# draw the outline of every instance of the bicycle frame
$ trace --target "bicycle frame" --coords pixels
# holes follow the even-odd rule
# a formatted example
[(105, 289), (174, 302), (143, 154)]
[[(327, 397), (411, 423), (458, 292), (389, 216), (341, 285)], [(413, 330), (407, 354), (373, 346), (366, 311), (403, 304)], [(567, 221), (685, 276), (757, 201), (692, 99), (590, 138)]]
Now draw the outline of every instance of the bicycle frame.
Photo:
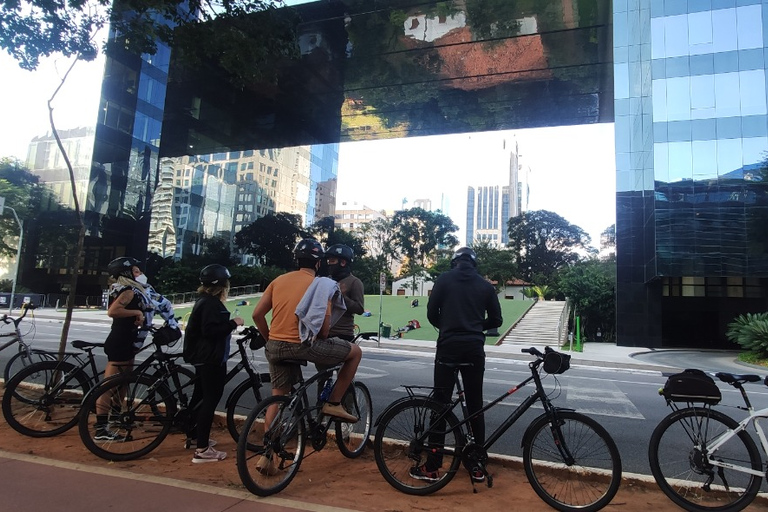
[[(557, 410), (571, 410), (554, 407), (549, 400), (543, 388), (541, 377), (538, 371), (541, 359), (528, 364), (532, 375), (507, 391), (473, 414), (469, 416), (464, 391), (461, 384), (458, 366), (454, 368), (454, 377), (458, 397), (445, 405), (445, 409), (432, 423), (439, 423), (460, 404), (463, 417), (453, 429), (442, 431), (436, 431), (431, 428), (418, 437), (417, 441), (422, 441), (432, 434), (444, 435), (450, 432), (459, 432), (470, 442), (474, 442), (471, 421), (532, 382), (536, 385), (536, 391), (526, 398), (487, 438), (481, 447), (487, 451), (513, 425), (537, 402), (541, 403), (546, 415), (555, 415)], [(568, 464), (573, 464), (573, 457), (563, 443), (557, 443), (562, 455)], [(421, 386), (406, 386), (409, 396), (416, 397), (411, 389), (434, 389)], [(558, 430), (556, 435), (560, 438), (561, 434)]]
[(34, 309), (34, 306), (29, 305), (27, 306), (22, 306), (22, 315), (14, 319), (5, 314), (0, 319), (3, 323), (14, 323), (14, 331), (6, 334), (0, 334), (0, 338), (10, 337), (10, 340), (0, 345), (0, 351), (3, 350), (17, 342), (20, 344), (20, 350), (25, 350), (29, 351), (30, 348), (28, 344), (24, 342), (19, 326), (21, 322), (25, 317), (27, 313), (30, 309)]

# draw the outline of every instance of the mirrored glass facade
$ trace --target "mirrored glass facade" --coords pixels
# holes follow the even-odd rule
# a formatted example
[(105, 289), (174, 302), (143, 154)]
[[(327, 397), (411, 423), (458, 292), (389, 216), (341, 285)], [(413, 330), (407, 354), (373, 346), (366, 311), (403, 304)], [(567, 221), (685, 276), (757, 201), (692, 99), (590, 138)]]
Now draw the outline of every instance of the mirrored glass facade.
[(689, 2), (668, 0), (628, 1), (614, 1), (614, 54), (617, 185), (617, 257), (618, 261), (617, 320), (619, 344), (643, 346), (726, 346), (725, 327), (737, 313), (765, 310), (768, 263), (764, 230), (768, 205), (766, 163), (768, 148), (768, 103), (766, 93), (767, 3), (759, 0)]

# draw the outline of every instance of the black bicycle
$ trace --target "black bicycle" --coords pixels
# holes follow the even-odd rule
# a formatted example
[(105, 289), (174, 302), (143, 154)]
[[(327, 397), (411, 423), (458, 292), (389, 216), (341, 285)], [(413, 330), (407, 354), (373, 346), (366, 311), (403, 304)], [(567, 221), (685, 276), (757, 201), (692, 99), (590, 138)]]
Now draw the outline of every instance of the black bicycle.
[[(104, 380), (88, 394), (81, 409), (79, 424), (79, 434), (84, 444), (92, 453), (107, 460), (124, 461), (142, 457), (156, 448), (174, 428), (180, 431), (187, 431), (191, 408), (195, 405), (190, 403), (196, 376), (177, 363), (180, 353), (170, 354), (157, 349), (154, 354), (151, 369), (140, 367), (126, 375), (117, 375)], [(270, 380), (268, 373), (258, 373), (246, 348), (257, 350), (264, 346), (263, 339), (254, 326), (245, 329), (237, 340), (237, 350), (231, 356), (239, 355), (240, 359), (226, 375), (226, 383), (230, 382), (244, 369), (249, 376), (231, 392), (226, 403), (228, 428), (233, 438), (238, 440), (243, 410), (248, 410), (261, 401), (261, 386)], [(98, 439), (96, 424), (99, 413), (96, 404), (108, 404), (108, 429), (111, 435), (110, 439)]]
[[(98, 368), (93, 350), (97, 348), (103, 348), (104, 343), (93, 343), (75, 339), (70, 345), (82, 352), (68, 352), (61, 355), (55, 352), (46, 353), (49, 359), (30, 364), (15, 374), (6, 384), (2, 404), (3, 415), (9, 425), (19, 433), (32, 437), (51, 437), (62, 433), (73, 427), (78, 421), (83, 400), (102, 378), (105, 370)], [(136, 367), (125, 371), (134, 371), (141, 374), (155, 375), (159, 370), (156, 353), (161, 352), (165, 345), (153, 337), (152, 343), (146, 344), (139, 352), (154, 345), (154, 352)], [(184, 367), (177, 367), (180, 385), (187, 383), (194, 377), (194, 372)]]
[[(488, 451), (501, 436), (532, 406), (539, 402), (544, 412), (530, 423), (522, 439), (524, 471), (533, 489), (547, 504), (561, 511), (596, 511), (609, 504), (619, 488), (622, 470), (619, 452), (611, 436), (597, 421), (572, 410), (554, 406), (542, 383), (541, 371), (554, 375), (562, 373), (570, 367), (569, 356), (546, 347), (544, 354), (534, 347), (521, 351), (537, 358), (528, 364), (532, 375), (472, 415), (468, 414), (459, 372), (460, 364), (449, 364), (454, 370), (457, 397), (447, 404), (437, 401), (430, 395), (419, 395), (413, 390), (434, 388), (418, 386), (405, 386), (408, 396), (395, 401), (383, 411), (378, 420), (374, 443), (374, 454), (379, 471), (392, 486), (407, 494), (426, 495), (437, 491), (447, 485), (456, 474), (461, 464), (467, 469), (473, 487), (478, 476), (475, 471), (481, 472), (489, 488), (493, 486), (493, 478), (487, 469)], [(487, 439), (482, 445), (475, 443), (470, 421), (533, 381), (536, 390), (518, 406)], [(442, 459), (442, 466), (426, 479), (413, 471), (425, 465), (429, 456), (433, 460)], [(459, 420), (453, 411), (459, 404), (464, 419)]]
[(46, 351), (32, 348), (29, 342), (25, 337), (31, 337), (29, 333), (34, 333), (35, 326), (33, 321), (25, 334), (21, 332), (20, 324), (29, 312), (37, 308), (32, 304), (24, 303), (21, 307), (21, 316), (14, 318), (4, 314), (0, 317), (0, 321), (7, 325), (12, 323), (14, 327), (13, 332), (4, 334), (0, 334), (0, 338), (10, 338), (0, 345), (0, 352), (13, 344), (18, 343), (18, 351), (8, 361), (4, 369), (3, 376), (5, 382), (8, 382), (19, 370), (39, 361), (54, 360), (55, 356)]
[[(342, 365), (337, 366), (319, 372), (305, 381), (302, 377), (291, 393), (285, 396), (272, 396), (259, 403), (248, 416), (237, 446), (237, 465), (240, 478), (247, 489), (258, 496), (267, 496), (277, 493), (287, 487), (298, 471), (304, 457), (307, 441), (316, 452), (324, 448), (329, 438), (328, 432), (334, 426), (336, 444), (343, 455), (349, 458), (359, 457), (363, 452), (369, 439), (372, 427), (372, 400), (367, 386), (354, 380), (345, 393), (341, 402), (345, 409), (359, 419), (356, 423), (346, 423), (321, 414), (321, 409), (331, 390), (329, 383)], [(265, 416), (268, 408), (273, 406), (277, 408), (274, 421), (268, 427), (265, 423)], [(376, 331), (357, 334), (353, 342), (377, 336)], [(285, 360), (285, 364), (306, 365), (306, 361), (298, 360), (293, 361)], [(317, 395), (318, 384), (322, 384), (325, 391)], [(310, 395), (317, 398), (311, 406)]]

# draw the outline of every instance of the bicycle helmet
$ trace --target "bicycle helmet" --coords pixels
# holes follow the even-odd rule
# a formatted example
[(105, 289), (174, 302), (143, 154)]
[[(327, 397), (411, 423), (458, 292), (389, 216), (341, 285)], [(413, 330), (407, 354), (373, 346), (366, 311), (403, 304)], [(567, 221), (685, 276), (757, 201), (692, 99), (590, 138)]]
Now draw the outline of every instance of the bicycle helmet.
[(115, 278), (121, 277), (121, 276), (133, 279), (132, 266), (140, 266), (139, 260), (131, 257), (117, 257), (108, 264), (107, 269), (109, 275)]
[(323, 247), (317, 240), (311, 239), (303, 239), (297, 243), (293, 251), (296, 259), (304, 259), (319, 260), (323, 257), (324, 253)]
[(354, 258), (354, 254), (353, 250), (349, 247), (345, 245), (341, 244), (334, 244), (327, 248), (325, 252), (325, 257), (327, 258), (332, 256), (340, 258), (346, 260), (350, 264), (352, 263)]
[(466, 261), (471, 262), (473, 266), (477, 266), (477, 257), (475, 252), (471, 248), (467, 247), (463, 247), (456, 250), (452, 256), (451, 263), (452, 267), (456, 265), (460, 261)]
[(205, 267), (201, 270), (199, 278), (201, 283), (205, 285), (221, 285), (232, 276), (225, 266), (218, 264), (212, 264)]

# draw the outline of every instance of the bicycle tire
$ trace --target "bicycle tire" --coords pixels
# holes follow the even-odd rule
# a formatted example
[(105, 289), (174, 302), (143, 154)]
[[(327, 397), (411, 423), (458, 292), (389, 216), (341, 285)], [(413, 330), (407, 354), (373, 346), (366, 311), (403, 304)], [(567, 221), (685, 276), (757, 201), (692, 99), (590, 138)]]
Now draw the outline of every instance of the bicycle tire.
[[(401, 492), (414, 495), (426, 495), (438, 491), (451, 481), (460, 465), (464, 441), (463, 435), (456, 436), (459, 421), (453, 412), (449, 412), (445, 417), (447, 425), (444, 443), (431, 446), (428, 438), (417, 442), (418, 437), (429, 430), (429, 420), (443, 411), (445, 405), (430, 398), (414, 398), (402, 402), (388, 409), (387, 413), (380, 418), (374, 440), (374, 455), (378, 469), (387, 482)], [(447, 471), (440, 471), (436, 481), (417, 480), (410, 475), (411, 468), (419, 467), (426, 463), (427, 454), (434, 449), (443, 456), (442, 468), (446, 467), (446, 457), (448, 460)]]
[[(167, 386), (163, 383), (159, 384), (148, 375), (129, 374), (124, 376), (117, 376), (105, 380), (92, 391), (83, 405), (79, 422), (79, 434), (86, 448), (94, 454), (104, 459), (114, 461), (124, 461), (136, 459), (149, 453), (163, 441), (171, 429), (176, 412), (176, 403)], [(97, 440), (97, 420), (96, 405), (102, 395), (111, 402), (107, 430), (118, 435), (119, 439), (109, 440)], [(121, 398), (121, 387), (125, 391)], [(117, 401), (112, 398), (119, 397)]]
[[(533, 489), (542, 500), (557, 510), (592, 512), (602, 509), (611, 501), (618, 491), (621, 481), (622, 469), (620, 456), (617, 446), (606, 430), (595, 420), (578, 412), (557, 410), (554, 425), (552, 416), (546, 413), (533, 420), (523, 437), (523, 462), (526, 475)], [(567, 449), (574, 459), (573, 465), (566, 463), (559, 447)], [(553, 434), (556, 427), (562, 436), (558, 441)]]
[(342, 399), (341, 403), (347, 411), (359, 418), (355, 424), (337, 421), (335, 427), (337, 445), (341, 453), (346, 457), (352, 459), (359, 457), (363, 453), (370, 438), (373, 423), (372, 410), (372, 399), (367, 386), (360, 382), (353, 382)]
[[(295, 409), (291, 406), (292, 400), (286, 396), (271, 396), (260, 402), (251, 412), (245, 422), (237, 447), (237, 468), (242, 482), (249, 491), (259, 496), (265, 497), (279, 492), (288, 486), (298, 471), (303, 459), (306, 439), (304, 420), (302, 415), (297, 415)], [(278, 408), (273, 424), (273, 428), (265, 431), (265, 413), (272, 404)], [(263, 456), (271, 459), (266, 467), (259, 469)]]
[[(701, 459), (700, 442), (710, 443), (725, 433), (738, 427), (738, 423), (728, 416), (714, 409), (702, 407), (690, 407), (672, 412), (661, 421), (652, 434), (649, 444), (649, 460), (652, 474), (663, 493), (679, 506), (690, 511), (706, 511), (729, 512), (742, 510), (752, 502), (760, 489), (762, 478), (727, 468), (718, 468), (714, 470)], [(762, 464), (759, 449), (747, 431), (743, 431), (723, 445), (717, 452), (716, 458), (737, 465), (748, 465), (753, 469), (761, 472)], [(709, 471), (714, 471), (714, 481), (708, 492), (703, 487)], [(726, 480), (728, 487), (722, 485), (722, 477)]]
[(77, 423), (82, 401), (90, 386), (90, 379), (80, 368), (68, 362), (42, 361), (33, 364), (21, 370), (6, 383), (2, 403), (3, 416), (10, 427), (21, 434), (38, 438), (55, 436), (69, 430)]
[[(226, 417), (227, 427), (230, 434), (235, 441), (239, 441), (242, 425), (249, 414), (257, 404), (262, 401), (261, 384), (254, 389), (254, 385), (250, 378), (241, 382), (229, 395), (226, 402)], [(269, 382), (269, 373), (260, 374), (261, 383)]]
[(4, 369), (4, 382), (9, 382), (13, 376), (21, 370), (35, 363), (45, 361), (56, 361), (56, 355), (43, 350), (31, 349), (28, 351), (20, 347), (20, 350), (9, 359)]

